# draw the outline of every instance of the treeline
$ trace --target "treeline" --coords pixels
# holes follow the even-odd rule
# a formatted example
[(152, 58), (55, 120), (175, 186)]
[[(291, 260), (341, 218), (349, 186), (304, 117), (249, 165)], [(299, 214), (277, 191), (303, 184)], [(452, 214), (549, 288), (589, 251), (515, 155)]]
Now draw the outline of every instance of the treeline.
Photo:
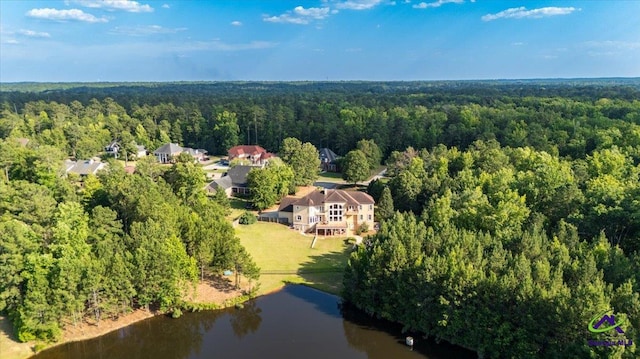
[[(377, 197), (391, 197), (380, 202), (382, 222), (380, 231), (352, 254), (344, 278), (344, 298), (370, 314), (402, 323), (406, 330), (416, 331), (469, 348), (488, 358), (636, 358), (640, 332), (640, 168), (627, 151), (616, 146), (595, 151), (583, 159), (571, 160), (527, 147), (502, 147), (495, 141), (476, 141), (465, 151), (440, 145), (430, 150), (394, 152), (388, 160), (390, 180), (386, 185), (376, 181), (368, 189)], [(612, 331), (595, 334), (587, 330), (591, 319), (608, 309), (624, 329), (624, 336)], [(589, 340), (624, 341), (631, 346), (596, 347), (588, 345)]]
[(612, 85), (605, 81), (488, 82), (324, 83), (257, 83), (147, 84), (143, 86), (86, 87), (40, 92), (1, 92), (0, 137), (38, 137), (42, 143), (56, 145), (71, 155), (86, 156), (115, 138), (144, 145), (151, 150), (170, 140), (194, 148), (203, 148), (215, 154), (225, 154), (228, 148), (236, 144), (259, 144), (273, 152), (279, 151), (283, 138), (294, 137), (319, 148), (328, 147), (340, 155), (346, 155), (360, 139), (373, 139), (386, 157), (394, 150), (402, 151), (408, 147), (431, 148), (439, 144), (465, 149), (477, 139), (495, 139), (504, 146), (518, 147), (527, 146), (563, 157), (582, 158), (596, 150), (616, 145), (634, 148), (640, 144), (640, 93), (638, 79), (620, 79)]
[(139, 307), (152, 307), (179, 315), (185, 297), (194, 291), (198, 280), (207, 273), (228, 269), (240, 271), (250, 280), (258, 279), (259, 271), (234, 234), (234, 230), (225, 218), (228, 202), (211, 200), (203, 194), (204, 174), (188, 155), (182, 155), (170, 169), (159, 167), (152, 156), (138, 161), (135, 174), (129, 174), (115, 161), (97, 176), (90, 175), (80, 183), (78, 178), (60, 176), (59, 170), (64, 154), (52, 146), (25, 147), (10, 145), (13, 161), (9, 178), (0, 180), (0, 311), (8, 314), (16, 329), (19, 340), (54, 340), (59, 337), (63, 324), (74, 325), (88, 317), (98, 323), (105, 318), (115, 317)]

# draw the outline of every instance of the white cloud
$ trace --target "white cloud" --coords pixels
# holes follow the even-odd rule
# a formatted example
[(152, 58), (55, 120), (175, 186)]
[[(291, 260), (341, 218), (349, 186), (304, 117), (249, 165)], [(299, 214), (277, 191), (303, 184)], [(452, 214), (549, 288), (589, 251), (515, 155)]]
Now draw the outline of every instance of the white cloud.
[(308, 8), (306, 9), (300, 5), (293, 9), (295, 14), (300, 16), (309, 17), (316, 19), (324, 19), (328, 14), (330, 9), (328, 7), (320, 8)]
[(32, 30), (28, 30), (22, 29), (17, 31), (19, 32), (18, 33), (24, 36), (38, 38), (50, 38), (51, 36), (49, 33), (45, 32), (37, 32)]
[(366, 10), (375, 7), (383, 2), (383, 0), (345, 0), (347, 1), (336, 2), (335, 7), (339, 9), (354, 10)]
[(413, 8), (420, 9), (432, 8), (436, 8), (448, 3), (455, 3), (457, 4), (464, 3), (464, 0), (437, 0), (439, 1), (429, 3), (423, 2), (420, 3), (412, 6)]
[(232, 20), (231, 25), (236, 26), (241, 26), (243, 25), (242, 22), (238, 21), (233, 21)]
[(112, 34), (134, 36), (144, 36), (160, 34), (175, 34), (175, 33), (187, 30), (188, 29), (183, 27), (179, 28), (167, 28), (157, 25), (150, 25), (148, 26), (128, 26), (116, 27), (110, 30), (109, 33)]
[(13, 45), (20, 44), (18, 43), (20, 42), (15, 39), (8, 39), (2, 42), (3, 43)]
[(515, 42), (510, 45), (515, 46), (522, 46), (526, 44), (523, 42)]
[(91, 14), (86, 13), (81, 10), (77, 9), (61, 10), (50, 8), (42, 8), (38, 9), (31, 9), (25, 14), (30, 17), (41, 19), (57, 21), (69, 21), (67, 20), (86, 22), (90, 23), (109, 22), (105, 17), (98, 18)]
[(163, 4), (161, 7), (165, 9), (169, 9), (170, 7), (171, 6), (167, 4)]
[(567, 15), (580, 10), (579, 8), (569, 7), (547, 7), (529, 10), (524, 7), (520, 7), (516, 8), (512, 8), (493, 14), (488, 14), (481, 17), (482, 21), (491, 21), (503, 18), (512, 18), (516, 19), (527, 18), (540, 18), (561, 15)]
[(297, 6), (292, 11), (288, 11), (285, 13), (278, 16), (271, 16), (265, 15), (263, 18), (264, 21), (276, 23), (308, 24), (314, 20), (321, 20), (325, 18), (329, 15), (330, 9), (329, 7), (315, 8), (305, 8), (301, 6)]
[(103, 8), (109, 10), (120, 10), (137, 13), (142, 12), (152, 12), (153, 8), (147, 4), (140, 4), (139, 2), (130, 0), (75, 0), (74, 2), (82, 6), (92, 8)]

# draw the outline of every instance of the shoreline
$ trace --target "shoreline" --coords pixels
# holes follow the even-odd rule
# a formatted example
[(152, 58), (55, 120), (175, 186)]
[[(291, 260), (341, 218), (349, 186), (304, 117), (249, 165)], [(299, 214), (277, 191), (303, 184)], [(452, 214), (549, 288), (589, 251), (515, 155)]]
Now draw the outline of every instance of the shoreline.
[[(12, 323), (5, 317), (3, 320), (8, 324), (8, 328), (3, 328), (5, 333), (0, 332), (0, 334), (5, 334), (9, 343), (13, 344), (15, 350), (7, 356), (7, 359), (28, 359), (43, 351), (62, 345), (96, 338), (145, 320), (154, 317), (161, 315), (168, 315), (167, 312), (154, 311), (138, 308), (132, 312), (120, 317), (117, 319), (105, 319), (100, 322), (100, 325), (90, 322), (85, 321), (74, 327), (70, 322), (63, 331), (62, 338), (58, 341), (50, 344), (41, 342), (33, 341), (24, 343), (18, 342), (13, 331)], [(216, 308), (203, 310), (217, 310), (232, 307), (239, 303), (243, 303), (249, 300), (276, 293), (282, 290), (287, 285), (302, 285), (321, 292), (341, 298), (339, 294), (330, 292), (317, 287), (310, 283), (282, 281), (278, 287), (269, 290), (261, 293), (253, 297), (249, 297), (238, 292), (233, 295), (226, 295), (224, 299), (206, 302), (205, 301), (187, 302), (190, 304), (198, 304), (204, 306), (212, 306)], [(4, 349), (0, 353), (2, 358), (5, 358)]]

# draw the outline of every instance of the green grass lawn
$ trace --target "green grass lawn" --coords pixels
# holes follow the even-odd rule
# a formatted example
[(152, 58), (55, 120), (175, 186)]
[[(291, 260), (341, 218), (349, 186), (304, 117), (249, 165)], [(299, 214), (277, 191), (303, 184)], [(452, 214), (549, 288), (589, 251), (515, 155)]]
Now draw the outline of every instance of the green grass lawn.
[(238, 226), (235, 231), (242, 243), (261, 269), (260, 288), (259, 293), (264, 294), (280, 288), (287, 282), (307, 284), (321, 290), (336, 294), (339, 294), (342, 288), (342, 282), (343, 270), (346, 265), (351, 244), (345, 244), (345, 238), (319, 237), (313, 248), (310, 247), (314, 236), (305, 236), (283, 225), (273, 223), (259, 222), (248, 226)]
[(319, 173), (318, 179), (315, 181), (323, 182), (338, 183), (342, 183), (346, 182), (342, 179), (342, 175), (341, 173), (333, 172), (321, 172), (323, 173)]
[(230, 214), (226, 218), (232, 221), (236, 219), (243, 213), (247, 211), (246, 206), (249, 202), (245, 199), (240, 198), (236, 197), (231, 197), (230, 199), (229, 197), (230, 209)]

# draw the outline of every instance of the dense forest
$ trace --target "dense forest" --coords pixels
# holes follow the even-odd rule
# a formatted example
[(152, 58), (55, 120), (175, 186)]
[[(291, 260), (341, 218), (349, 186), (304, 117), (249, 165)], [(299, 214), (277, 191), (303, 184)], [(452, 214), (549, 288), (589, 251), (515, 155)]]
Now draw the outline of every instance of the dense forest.
[[(124, 304), (176, 306), (176, 293), (198, 277), (198, 270), (228, 267), (242, 260), (251, 269), (251, 261), (233, 239), (233, 231), (224, 222), (223, 200), (207, 201), (199, 190), (203, 186), (200, 170), (186, 159), (164, 173), (149, 160), (130, 177), (116, 166), (78, 187), (76, 179), (61, 176), (63, 158), (91, 158), (113, 139), (119, 139), (131, 153), (135, 143), (152, 150), (170, 141), (222, 155), (235, 144), (258, 144), (273, 152), (283, 151), (283, 139), (292, 138), (345, 155), (367, 140), (379, 146), (388, 168), (389, 181), (373, 181), (368, 190), (378, 202), (381, 229), (353, 254), (345, 273), (345, 299), (373, 315), (402, 323), (406, 329), (456, 343), (493, 358), (593, 357), (636, 358), (640, 329), (640, 80), (632, 79), (560, 81), (347, 83), (255, 83), (107, 84), (78, 86), (29, 84), (4, 85), (0, 97), (0, 166), (4, 172), (0, 186), (0, 237), (0, 299), (26, 338), (49, 336), (61, 316), (75, 318), (90, 312), (117, 312)], [(623, 322), (624, 334), (589, 332), (588, 325), (593, 316), (607, 310)], [(172, 267), (172, 278), (159, 287), (149, 287), (163, 264)], [(624, 340), (632, 340), (633, 345), (589, 346), (588, 340)], [(16, 138), (30, 139), (24, 147)]]

